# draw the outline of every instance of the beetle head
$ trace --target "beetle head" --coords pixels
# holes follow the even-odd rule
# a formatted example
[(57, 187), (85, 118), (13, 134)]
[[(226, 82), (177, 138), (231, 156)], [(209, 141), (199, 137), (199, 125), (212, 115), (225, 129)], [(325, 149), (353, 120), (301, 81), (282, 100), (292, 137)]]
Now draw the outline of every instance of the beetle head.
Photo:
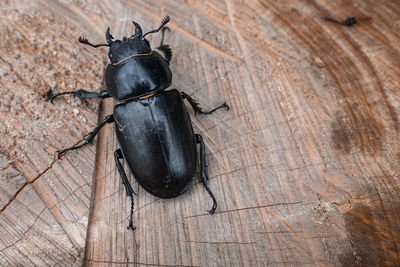
[(151, 52), (151, 48), (149, 43), (146, 39), (142, 38), (142, 32), (140, 27), (138, 23), (133, 22), (135, 26), (135, 34), (128, 38), (124, 36), (122, 40), (115, 40), (111, 34), (109, 28), (107, 29), (106, 34), (106, 39), (110, 47), (108, 53), (111, 62), (117, 62), (131, 55), (136, 54), (143, 54)]
[(129, 38), (124, 36), (122, 40), (115, 40), (113, 36), (112, 36), (110, 32), (110, 28), (107, 29), (105, 36), (110, 48), (108, 54), (111, 62), (115, 63), (125, 58), (135, 54), (146, 54), (152, 52), (149, 42), (145, 37), (148, 34), (157, 32), (168, 23), (170, 19), (167, 15), (163, 20), (159, 28), (148, 32), (143, 35), (143, 33), (140, 25), (134, 21), (132, 22), (135, 27), (135, 33)]

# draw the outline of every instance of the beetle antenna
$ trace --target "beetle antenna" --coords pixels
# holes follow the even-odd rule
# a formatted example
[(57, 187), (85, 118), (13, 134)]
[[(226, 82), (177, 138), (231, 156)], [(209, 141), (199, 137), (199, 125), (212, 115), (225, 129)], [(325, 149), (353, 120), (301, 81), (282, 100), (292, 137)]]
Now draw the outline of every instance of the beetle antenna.
[(108, 44), (97, 44), (95, 45), (89, 42), (86, 38), (80, 37), (79, 37), (78, 41), (83, 44), (89, 45), (95, 48), (97, 48), (103, 46), (111, 46)]
[(147, 34), (159, 32), (157, 31), (161, 30), (170, 20), (170, 18), (167, 14), (167, 17), (166, 15), (162, 21), (161, 25), (156, 29), (148, 32), (143, 35), (142, 38), (143, 40), (144, 38)]

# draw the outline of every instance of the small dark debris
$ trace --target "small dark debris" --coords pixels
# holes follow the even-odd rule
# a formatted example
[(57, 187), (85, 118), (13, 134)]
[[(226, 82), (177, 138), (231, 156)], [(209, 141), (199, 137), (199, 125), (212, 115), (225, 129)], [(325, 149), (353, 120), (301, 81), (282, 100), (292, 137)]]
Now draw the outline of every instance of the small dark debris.
[(360, 21), (363, 21), (372, 19), (372, 17), (370, 16), (362, 16), (357, 18), (355, 17), (349, 17), (347, 18), (343, 21), (338, 20), (327, 16), (323, 18), (327, 21), (329, 21), (342, 25), (347, 26), (351, 26), (355, 24)]

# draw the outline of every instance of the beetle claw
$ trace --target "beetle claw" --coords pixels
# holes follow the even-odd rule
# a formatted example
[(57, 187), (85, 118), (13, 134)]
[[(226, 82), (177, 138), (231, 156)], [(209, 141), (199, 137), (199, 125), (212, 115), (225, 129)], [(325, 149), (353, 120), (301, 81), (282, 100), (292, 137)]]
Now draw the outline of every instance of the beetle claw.
[(59, 96), (62, 95), (69, 94), (72, 92), (63, 92), (61, 93), (57, 93), (52, 95), (49, 99), (52, 104), (54, 104), (54, 99)]
[(52, 105), (53, 104), (54, 106), (54, 98), (55, 98), (60, 94), (54, 94), (50, 96), (49, 99)]
[(225, 102), (221, 105), (225, 107), (228, 112), (230, 109), (229, 105)]
[(62, 159), (61, 158), (65, 152), (65, 150), (58, 150), (56, 151), (58, 159)]
[(206, 210), (211, 214), (213, 214), (215, 212), (216, 208), (216, 205), (215, 202), (211, 210)]
[(210, 210), (206, 210), (211, 214), (213, 214), (215, 211), (217, 207), (217, 203), (215, 197), (211, 194), (210, 194), (213, 200), (213, 205), (211, 209)]
[(211, 214), (213, 214), (215, 211), (217, 207), (217, 203), (214, 195), (208, 186), (206, 182), (206, 181), (203, 180), (202, 182), (205, 188), (211, 197), (213, 201), (213, 205), (211, 209), (207, 211)]
[(133, 231), (136, 230), (136, 227), (131, 224), (129, 224), (130, 225), (126, 228), (129, 229), (127, 230), (132, 229)]

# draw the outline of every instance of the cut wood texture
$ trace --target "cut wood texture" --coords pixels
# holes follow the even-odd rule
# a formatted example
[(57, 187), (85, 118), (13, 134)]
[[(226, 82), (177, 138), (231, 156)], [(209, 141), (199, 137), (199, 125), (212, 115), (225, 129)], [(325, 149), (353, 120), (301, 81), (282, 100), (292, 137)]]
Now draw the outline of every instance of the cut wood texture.
[[(37, 1), (15, 0), (0, 3), (0, 93), (0, 266), (76, 266), (303, 266), (400, 266), (400, 159), (399, 118), (400, 96), (400, 1), (271, 1), (141, 1), (137, 0)], [(112, 123), (104, 127), (95, 143), (56, 159), (55, 151), (78, 143), (99, 121), (112, 112), (115, 100), (82, 100), (68, 96), (57, 98), (54, 105), (45, 100), (50, 93), (84, 89), (98, 92), (104, 88), (104, 70), (108, 62), (106, 47), (95, 49), (78, 43), (77, 38), (82, 35), (95, 43), (103, 43), (105, 30), (110, 25), (112, 35), (119, 39), (135, 32), (131, 20), (139, 21), (144, 31), (155, 29), (167, 13), (171, 18), (165, 42), (173, 48), (173, 86), (195, 98), (203, 108), (211, 108), (225, 101), (231, 105), (231, 111), (220, 110), (208, 116), (194, 113), (188, 105), (195, 132), (203, 135), (207, 153), (209, 185), (218, 200), (218, 210), (211, 216), (207, 212), (213, 203), (198, 179), (186, 194), (175, 199), (159, 199), (145, 192), (129, 174), (135, 192), (134, 231), (127, 230), (130, 204), (115, 166), (113, 153), (118, 146)], [(325, 20), (326, 16), (341, 21), (349, 17), (372, 17), (349, 27)], [(149, 40), (155, 48), (160, 40), (160, 34), (151, 34)]]

